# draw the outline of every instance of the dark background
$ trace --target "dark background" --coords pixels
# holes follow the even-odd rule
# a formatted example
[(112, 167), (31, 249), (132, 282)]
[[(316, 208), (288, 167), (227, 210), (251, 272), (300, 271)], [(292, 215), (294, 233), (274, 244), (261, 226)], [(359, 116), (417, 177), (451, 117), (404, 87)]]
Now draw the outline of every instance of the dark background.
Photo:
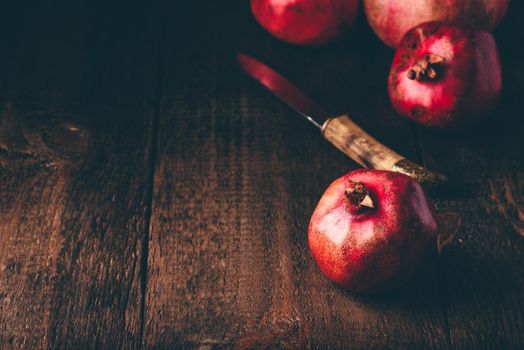
[[(275, 40), (252, 19), (247, 1), (170, 1), (126, 2), (54, 1), (3, 3), (0, 9), (0, 348), (183, 348), (385, 348), (504, 349), (524, 347), (524, 300), (523, 117), (521, 104), (524, 99), (523, 1), (513, 0), (507, 17), (495, 32), (503, 66), (504, 88), (502, 101), (491, 117), (472, 130), (450, 135), (421, 128), (397, 116), (387, 98), (386, 79), (394, 51), (383, 45), (370, 30), (361, 11), (358, 25), (347, 40), (318, 50), (291, 46)], [(366, 298), (345, 292), (326, 280), (317, 268), (307, 246), (307, 225), (319, 197), (333, 179), (359, 166), (322, 139), (316, 130), (240, 72), (234, 58), (239, 49), (273, 66), (334, 113), (347, 113), (371, 134), (400, 153), (454, 178), (457, 188), (434, 197), (439, 216), (442, 251), (416, 280), (399, 292)]]

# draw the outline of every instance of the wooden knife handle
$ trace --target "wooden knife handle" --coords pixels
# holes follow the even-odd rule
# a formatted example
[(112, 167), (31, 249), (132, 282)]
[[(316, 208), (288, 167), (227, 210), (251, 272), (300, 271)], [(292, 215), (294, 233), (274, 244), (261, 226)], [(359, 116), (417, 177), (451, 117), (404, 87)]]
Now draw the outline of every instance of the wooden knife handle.
[(379, 142), (354, 123), (347, 115), (343, 115), (326, 120), (321, 129), (322, 136), (351, 158), (364, 167), (374, 169), (395, 171), (410, 176), (431, 190), (446, 181), (446, 177), (440, 174), (431, 171), (417, 164), (410, 161)]

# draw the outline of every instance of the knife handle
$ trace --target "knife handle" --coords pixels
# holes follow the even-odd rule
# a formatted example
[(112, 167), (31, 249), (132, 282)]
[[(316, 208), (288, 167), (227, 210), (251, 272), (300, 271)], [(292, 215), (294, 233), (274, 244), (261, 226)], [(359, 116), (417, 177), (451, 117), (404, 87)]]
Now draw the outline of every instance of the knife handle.
[(347, 115), (344, 115), (336, 117), (330, 118), (322, 125), (321, 132), (324, 138), (355, 161), (364, 167), (373, 169), (394, 171), (408, 175), (418, 181), (431, 191), (433, 189), (446, 181), (446, 177), (440, 174), (431, 171), (417, 164), (410, 161), (379, 142), (354, 123)]

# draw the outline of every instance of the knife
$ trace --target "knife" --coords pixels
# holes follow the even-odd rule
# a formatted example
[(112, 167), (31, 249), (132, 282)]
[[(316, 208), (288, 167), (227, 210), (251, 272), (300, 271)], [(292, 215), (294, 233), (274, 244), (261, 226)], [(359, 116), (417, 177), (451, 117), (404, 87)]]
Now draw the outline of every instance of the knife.
[(394, 171), (408, 175), (418, 181), (428, 190), (432, 191), (438, 188), (448, 180), (444, 175), (431, 171), (405, 158), (379, 142), (367, 133), (351, 120), (348, 115), (329, 116), (324, 109), (276, 71), (257, 60), (243, 53), (237, 53), (237, 59), (242, 69), (249, 75), (261, 84), (282, 101), (304, 117), (320, 130), (322, 136), (340, 150), (365, 168)]

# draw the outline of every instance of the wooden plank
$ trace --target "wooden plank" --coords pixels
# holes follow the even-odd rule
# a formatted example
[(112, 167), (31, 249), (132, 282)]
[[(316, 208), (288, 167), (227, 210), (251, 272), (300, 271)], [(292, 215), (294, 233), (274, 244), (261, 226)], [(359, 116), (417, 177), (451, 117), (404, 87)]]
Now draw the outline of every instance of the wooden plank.
[[(437, 201), (439, 210), (457, 214), (461, 223), (459, 227), (453, 229), (439, 260), (440, 283), (446, 302), (451, 342), (453, 349), (515, 349), (524, 348), (524, 337), (522, 331), (524, 323), (524, 268), (522, 262), (524, 258), (524, 210), (524, 141), (522, 134), (524, 123), (521, 114), (521, 103), (524, 99), (524, 49), (515, 43), (524, 41), (524, 32), (518, 14), (522, 12), (524, 4), (520, 2), (512, 2), (508, 17), (495, 34), (500, 51), (503, 68), (504, 91), (502, 100), (497, 109), (490, 118), (477, 127), (459, 135), (449, 135), (423, 130), (422, 143), (427, 163), (453, 176), (457, 184), (456, 189)], [(457, 219), (452, 216), (447, 221)]]
[[(207, 3), (173, 5), (170, 11), (163, 96), (159, 122), (158, 159), (155, 172), (151, 226), (144, 345), (151, 348), (215, 347), (252, 348), (407, 348), (446, 348), (448, 344), (442, 302), (437, 294), (435, 269), (430, 268), (406, 290), (386, 297), (361, 297), (344, 292), (326, 280), (315, 265), (307, 245), (307, 227), (310, 216), (322, 192), (332, 180), (358, 166), (322, 139), (317, 131), (242, 74), (235, 63), (235, 51), (241, 49), (273, 65), (313, 95), (333, 108), (333, 113), (353, 111), (355, 120), (375, 136), (401, 153), (414, 157), (414, 143), (410, 126), (394, 115), (388, 102), (384, 84), (392, 52), (381, 45), (361, 22), (353, 40), (321, 50), (298, 48), (276, 42), (254, 23), (246, 4)], [(195, 18), (199, 18), (199, 26), (191, 26)]]
[(0, 79), (1, 112), (0, 117), (0, 348), (136, 348), (140, 345), (141, 332), (142, 278), (144, 271), (142, 264), (143, 245), (148, 229), (148, 211), (151, 186), (151, 127), (154, 104), (158, 12), (155, 6), (126, 4), (125, 10), (115, 5), (71, 2), (50, 6), (43, 2), (30, 8), (21, 4), (0, 10), (11, 15), (2, 24)]

